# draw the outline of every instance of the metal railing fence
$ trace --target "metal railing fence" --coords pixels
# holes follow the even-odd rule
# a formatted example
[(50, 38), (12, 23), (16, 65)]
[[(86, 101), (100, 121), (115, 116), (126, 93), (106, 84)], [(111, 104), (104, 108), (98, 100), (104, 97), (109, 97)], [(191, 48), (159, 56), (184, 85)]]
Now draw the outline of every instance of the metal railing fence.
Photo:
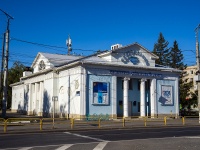
[(94, 116), (88, 116), (84, 118), (69, 118), (71, 119), (65, 118), (12, 118), (8, 118), (6, 119), (0, 118), (0, 133), (24, 132), (44, 131), (57, 130), (73, 130), (77, 129), (81, 130), (90, 129), (99, 129), (120, 128), (128, 128), (141, 127), (145, 127), (150, 126), (148, 127), (169, 126), (175, 126), (196, 125), (200, 125), (200, 121), (198, 116), (188, 116), (180, 117), (176, 119), (171, 117), (166, 116), (162, 117), (154, 118), (135, 116), (126, 118), (121, 117), (115, 118), (117, 119), (109, 118), (103, 118), (99, 117), (91, 118)]

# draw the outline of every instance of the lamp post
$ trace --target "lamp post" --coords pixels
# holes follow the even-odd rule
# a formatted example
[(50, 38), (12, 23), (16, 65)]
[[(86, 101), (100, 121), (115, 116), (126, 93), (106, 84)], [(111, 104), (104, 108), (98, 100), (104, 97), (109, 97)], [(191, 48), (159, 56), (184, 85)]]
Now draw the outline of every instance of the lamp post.
[[(7, 19), (7, 27), (5, 35), (5, 47), (6, 49), (5, 56), (3, 56), (1, 57), (5, 60), (1, 60), (4, 61), (4, 73), (3, 88), (3, 92), (2, 107), (2, 117), (5, 118), (6, 116), (6, 111), (7, 103), (8, 93), (7, 95), (8, 89), (7, 87), (8, 85), (7, 79), (8, 75), (8, 62), (9, 46), (9, 27), (10, 19), (15, 19), (9, 15), (9, 14), (4, 11), (0, 9), (0, 11), (4, 13), (6, 15)], [(4, 52), (4, 49), (1, 50)]]
[(54, 96), (52, 97), (53, 105), (53, 127), (52, 127), (54, 130), (55, 120), (55, 101), (58, 101), (58, 96)]

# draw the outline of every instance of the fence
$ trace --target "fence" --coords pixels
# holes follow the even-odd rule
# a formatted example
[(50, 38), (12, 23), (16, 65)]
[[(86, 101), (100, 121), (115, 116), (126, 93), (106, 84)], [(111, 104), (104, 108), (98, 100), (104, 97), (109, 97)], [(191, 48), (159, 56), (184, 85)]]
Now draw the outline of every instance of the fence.
[(93, 115), (89, 116), (89, 115), (84, 118), (80, 119), (74, 118), (69, 119), (65, 118), (14, 118), (10, 118), (6, 119), (0, 118), (0, 133), (26, 132), (44, 131), (48, 131), (63, 130), (63, 131), (70, 130), (74, 130), (79, 129), (83, 130), (88, 129), (101, 129), (120, 128), (124, 128), (145, 127), (150, 127), (167, 126), (171, 126), (200, 125), (199, 122), (199, 117), (195, 117), (187, 116), (180, 118), (176, 119), (168, 117), (156, 118), (154, 119), (146, 117), (138, 117), (124, 118), (120, 117), (116, 119), (108, 118), (108, 116), (106, 115)]

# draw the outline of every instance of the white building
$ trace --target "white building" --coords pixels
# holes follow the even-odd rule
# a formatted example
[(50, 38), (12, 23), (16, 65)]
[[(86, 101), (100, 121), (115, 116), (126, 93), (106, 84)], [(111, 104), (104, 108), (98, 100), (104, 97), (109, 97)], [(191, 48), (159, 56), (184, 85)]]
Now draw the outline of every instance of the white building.
[[(12, 111), (24, 111), (29, 115), (48, 116), (52, 114), (54, 109), (57, 116), (64, 117), (72, 117), (81, 118), (88, 115), (99, 114), (109, 115), (111, 117), (115, 118), (119, 116), (129, 117), (132, 116), (149, 116), (153, 117), (171, 114), (178, 116), (179, 112), (179, 91), (178, 87), (179, 81), (179, 75), (181, 71), (171, 68), (157, 66), (154, 61), (159, 58), (137, 43), (134, 43), (123, 47), (119, 44), (112, 46), (112, 50), (99, 53), (85, 57), (77, 56), (42, 53), (38, 53), (31, 67), (34, 69), (33, 73), (25, 72), (20, 82), (11, 85), (12, 87)], [(52, 98), (58, 98), (58, 101), (52, 101)]]
[[(195, 93), (195, 92), (197, 89), (197, 83), (194, 79), (196, 75), (197, 69), (197, 65), (193, 65), (195, 66), (187, 66), (187, 68), (183, 70), (184, 72), (184, 74), (182, 78), (184, 82), (188, 82), (186, 83), (192, 82), (193, 84), (192, 89), (191, 87), (190, 92)], [(191, 98), (191, 95), (190, 96)]]

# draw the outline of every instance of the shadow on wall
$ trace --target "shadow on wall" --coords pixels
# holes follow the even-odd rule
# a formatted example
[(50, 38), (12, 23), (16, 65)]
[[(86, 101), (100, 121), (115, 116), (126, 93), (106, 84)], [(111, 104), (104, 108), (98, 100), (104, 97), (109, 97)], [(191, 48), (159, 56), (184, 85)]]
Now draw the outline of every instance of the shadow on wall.
[(64, 104), (60, 105), (60, 114), (61, 112), (60, 117), (66, 117), (65, 114), (65, 112), (66, 104), (62, 105)]
[(24, 105), (21, 104), (21, 100), (18, 105), (17, 112), (21, 114), (27, 115), (28, 107), (28, 103), (29, 97), (28, 92), (29, 94), (29, 89), (27, 86), (27, 89), (24, 89), (24, 99), (23, 97), (24, 102), (23, 103)]
[(29, 88), (27, 87), (26, 91), (24, 88), (24, 101), (23, 114), (27, 114), (28, 108), (28, 101), (29, 97), (28, 92), (29, 94)]
[(166, 102), (169, 101), (165, 98), (161, 96), (160, 95), (159, 101), (162, 105), (166, 105)]
[(49, 96), (47, 91), (45, 89), (44, 93), (43, 104), (43, 117), (50, 117), (50, 106), (51, 108), (50, 103), (50, 96)]
[(22, 106), (21, 105), (21, 100), (18, 105), (17, 112), (17, 113), (24, 114), (24, 111)]

